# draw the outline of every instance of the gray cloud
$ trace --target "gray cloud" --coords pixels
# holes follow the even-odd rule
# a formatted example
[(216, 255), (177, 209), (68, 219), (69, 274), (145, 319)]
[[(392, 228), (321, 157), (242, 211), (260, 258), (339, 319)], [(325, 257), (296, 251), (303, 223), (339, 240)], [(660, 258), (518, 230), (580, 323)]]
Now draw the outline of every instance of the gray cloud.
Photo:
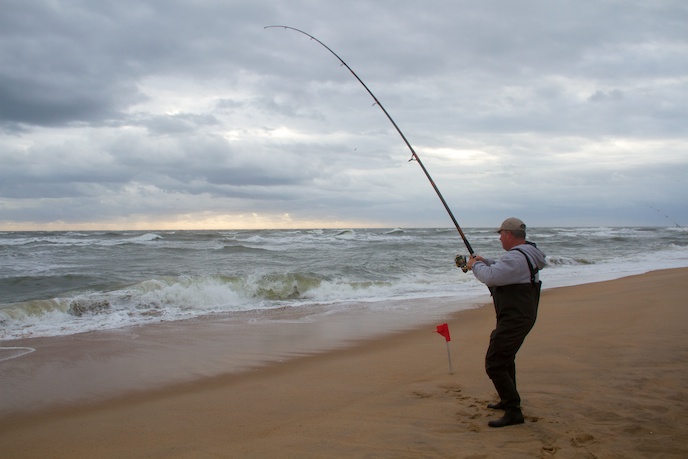
[(359, 74), (393, 116), (427, 166), (452, 208), (470, 225), (490, 225), (507, 214), (518, 214), (533, 224), (666, 224), (650, 204), (687, 223), (685, 200), (688, 166), (685, 121), (688, 117), (688, 43), (685, 32), (688, 8), (680, 1), (523, 2), (385, 1), (372, 2), (184, 1), (7, 1), (0, 19), (0, 227), (104, 226), (183, 225), (195, 220), (210, 225), (241, 225), (249, 213), (264, 224), (319, 225), (448, 226), (451, 222), (397, 133), (359, 83), (323, 47), (294, 31), (262, 28), (275, 23), (304, 29), (332, 47)]

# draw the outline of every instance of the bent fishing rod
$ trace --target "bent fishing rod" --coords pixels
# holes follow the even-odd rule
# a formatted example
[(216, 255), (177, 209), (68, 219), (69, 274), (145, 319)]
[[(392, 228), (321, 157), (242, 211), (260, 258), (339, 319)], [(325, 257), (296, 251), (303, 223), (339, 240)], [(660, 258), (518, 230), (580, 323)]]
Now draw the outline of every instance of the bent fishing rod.
[[(384, 113), (397, 131), (413, 155), (409, 161), (416, 161), (428, 179), (454, 224), (471, 256), (475, 253), (474, 252), (464, 233), (432, 178), (412, 146), (391, 116), (373, 93), (368, 87), (347, 63), (329, 47), (317, 38), (302, 30), (293, 27), (281, 25), (264, 26), (265, 29), (272, 28), (282, 28), (298, 32), (306, 36), (320, 44), (339, 60), (351, 73), (365, 89)], [(460, 263), (465, 263), (465, 259), (461, 261), (458, 255), (456, 260), (457, 266), (462, 267)]]

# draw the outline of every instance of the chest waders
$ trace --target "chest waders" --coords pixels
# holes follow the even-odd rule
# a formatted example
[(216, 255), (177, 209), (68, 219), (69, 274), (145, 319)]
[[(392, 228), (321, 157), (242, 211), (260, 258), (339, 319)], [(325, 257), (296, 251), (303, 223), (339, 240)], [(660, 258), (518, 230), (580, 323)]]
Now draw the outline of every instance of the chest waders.
[(492, 381), (500, 397), (500, 405), (508, 412), (512, 410), (520, 411), (520, 396), (516, 388), (515, 357), (525, 338), (533, 326), (536, 320), (542, 282), (535, 280), (538, 269), (534, 268), (528, 256), (522, 251), (514, 248), (525, 256), (531, 275), (530, 284), (515, 284), (490, 288), (496, 313), (497, 321), (496, 328), (491, 334), (485, 361), (486, 371)]

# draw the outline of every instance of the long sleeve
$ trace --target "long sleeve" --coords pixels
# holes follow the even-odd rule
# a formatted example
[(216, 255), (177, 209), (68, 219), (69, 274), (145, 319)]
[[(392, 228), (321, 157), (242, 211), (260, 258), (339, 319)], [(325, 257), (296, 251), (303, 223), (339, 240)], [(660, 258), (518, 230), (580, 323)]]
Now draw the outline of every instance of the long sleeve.
[[(498, 261), (490, 260), (483, 262), (476, 262), (473, 266), (472, 270), (476, 278), (487, 285), (488, 287), (530, 283), (530, 270), (523, 253), (512, 249), (502, 256)], [(526, 244), (517, 247), (527, 252), (530, 257), (531, 261), (538, 269), (545, 266), (544, 254), (538, 249), (532, 246)]]

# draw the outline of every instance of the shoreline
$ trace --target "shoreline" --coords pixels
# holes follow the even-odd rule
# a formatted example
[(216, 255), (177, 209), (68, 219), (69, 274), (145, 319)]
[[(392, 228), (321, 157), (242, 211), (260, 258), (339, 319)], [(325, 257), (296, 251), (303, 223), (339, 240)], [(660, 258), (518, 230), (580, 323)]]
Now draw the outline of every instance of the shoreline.
[(86, 405), (228, 375), (255, 371), (267, 366), (356, 346), (407, 330), (447, 320), (447, 309), (472, 309), (489, 300), (488, 295), (471, 300), (457, 301), (451, 298), (426, 299), (421, 307), (416, 300), (389, 301), (395, 307), (386, 311), (354, 306), (349, 309), (320, 311), (312, 308), (263, 311), (223, 316), (214, 315), (182, 321), (166, 322), (62, 336), (44, 337), (4, 341), (0, 347), (0, 420), (6, 417), (53, 410), (66, 406)]
[(0, 449), (11, 457), (323, 457), (421, 457), (685, 457), (688, 453), (688, 422), (684, 417), (688, 387), (688, 343), (684, 342), (688, 325), (688, 267), (653, 272), (603, 282), (543, 290), (538, 321), (518, 355), (519, 386), (527, 423), (502, 429), (489, 429), (486, 422), (498, 415), (484, 406), (495, 399), (494, 389), (483, 370), (483, 357), (495, 318), (491, 306), (455, 312), (449, 319), (454, 375), (448, 374), (446, 346), (432, 325), (401, 330), (385, 336), (357, 341), (349, 346), (278, 362), (234, 374), (218, 375), (74, 407), (44, 410), (0, 418)]

